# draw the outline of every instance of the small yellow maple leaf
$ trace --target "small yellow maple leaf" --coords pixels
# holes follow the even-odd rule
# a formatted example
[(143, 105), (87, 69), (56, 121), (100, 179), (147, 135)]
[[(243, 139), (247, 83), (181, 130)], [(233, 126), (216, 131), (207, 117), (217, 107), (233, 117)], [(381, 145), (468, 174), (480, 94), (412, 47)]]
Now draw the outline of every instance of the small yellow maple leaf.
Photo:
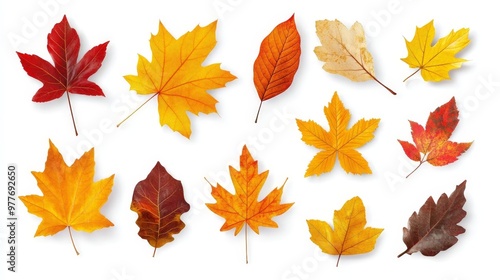
[(435, 31), (433, 20), (422, 27), (417, 27), (413, 40), (409, 41), (405, 39), (408, 52), (407, 58), (401, 58), (405, 62), (412, 68), (418, 68), (414, 73), (407, 77), (404, 81), (420, 71), (422, 76), (425, 81), (429, 81), (438, 82), (443, 80), (450, 79), (449, 72), (454, 69), (460, 68), (463, 62), (467, 61), (466, 59), (456, 58), (455, 55), (467, 46), (470, 41), (468, 37), (469, 32), (469, 28), (463, 28), (457, 31), (452, 30), (447, 36), (441, 38), (433, 45), (431, 45), (434, 39)]
[(349, 129), (347, 129), (351, 115), (339, 98), (336, 91), (329, 105), (324, 107), (324, 113), (328, 121), (330, 129), (328, 132), (322, 127), (312, 120), (304, 121), (296, 119), (298, 127), (302, 134), (302, 140), (307, 144), (322, 150), (316, 154), (309, 164), (305, 176), (318, 175), (328, 172), (332, 170), (338, 157), (341, 166), (346, 172), (356, 174), (371, 174), (371, 170), (368, 163), (356, 149), (364, 145), (373, 139), (375, 130), (377, 129), (380, 119), (359, 120)]
[[(267, 178), (269, 171), (267, 170), (261, 173), (258, 172), (258, 162), (254, 160), (246, 146), (244, 146), (240, 158), (240, 170), (237, 170), (231, 166), (229, 168), (231, 178), (234, 185), (235, 193), (234, 195), (218, 184), (212, 187), (212, 195), (215, 199), (217, 203), (207, 203), (206, 206), (214, 213), (226, 219), (220, 230), (225, 231), (235, 229), (235, 236), (245, 227), (245, 240), (247, 240), (247, 224), (255, 233), (259, 234), (259, 226), (276, 228), (279, 225), (271, 219), (286, 212), (294, 203), (289, 203), (281, 204), (281, 198), (283, 191), (284, 183), (281, 188), (275, 188), (264, 198), (260, 201), (258, 201), (259, 194)], [(245, 261), (248, 263), (248, 253)]]
[(361, 199), (356, 196), (346, 202), (340, 210), (334, 210), (333, 221), (334, 229), (327, 223), (320, 220), (307, 220), (307, 222), (311, 236), (311, 241), (320, 247), (323, 252), (332, 255), (338, 255), (337, 264), (338, 265), (341, 255), (351, 255), (367, 253), (373, 250), (377, 239), (384, 229), (378, 228), (373, 228), (369, 227), (365, 228), (366, 223), (365, 208)]
[(96, 182), (93, 181), (94, 173), (94, 148), (86, 152), (70, 166), (66, 165), (62, 156), (55, 145), (49, 140), (49, 149), (44, 172), (32, 172), (44, 196), (34, 195), (19, 196), (20, 200), (24, 203), (30, 213), (43, 218), (34, 236), (44, 236), (53, 235), (68, 228), (75, 251), (79, 254), (74, 244), (71, 234), (71, 229), (89, 232), (106, 227), (113, 226), (113, 223), (100, 213), (100, 209), (107, 200), (113, 186), (114, 175)]
[(203, 113), (207, 114), (217, 112), (216, 107), (217, 100), (206, 90), (224, 87), (226, 83), (237, 78), (229, 72), (221, 69), (219, 63), (201, 66), (216, 44), (216, 21), (204, 27), (197, 26), (194, 30), (183, 35), (179, 39), (175, 39), (160, 21), (158, 33), (151, 36), (150, 45), (152, 52), (152, 59), (150, 63), (144, 56), (139, 55), (137, 67), (137, 75), (128, 75), (124, 77), (130, 85), (130, 89), (135, 91), (139, 94), (155, 94), (145, 102), (147, 102), (158, 95), (158, 108), (160, 125), (167, 125), (173, 130), (188, 138), (191, 134), (191, 124), (187, 113), (188, 111), (196, 115)]

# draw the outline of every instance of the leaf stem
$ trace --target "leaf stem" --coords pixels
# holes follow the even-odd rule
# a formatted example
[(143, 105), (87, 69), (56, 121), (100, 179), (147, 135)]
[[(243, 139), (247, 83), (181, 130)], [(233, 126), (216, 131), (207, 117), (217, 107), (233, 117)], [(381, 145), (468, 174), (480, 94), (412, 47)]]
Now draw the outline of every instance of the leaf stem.
[(399, 258), (408, 252), (408, 249), (398, 255), (397, 257)]
[(339, 255), (336, 263), (336, 267), (338, 267), (341, 255), (340, 253)]
[(248, 264), (248, 243), (247, 230), (248, 232), (247, 228), (247, 226), (248, 228), (247, 223), (245, 223), (245, 248), (246, 260), (246, 264)]
[(421, 70), (421, 68), (418, 68), (417, 70), (403, 80), (403, 82), (405, 82), (410, 78)]
[(263, 101), (264, 100), (261, 100), (258, 110), (255, 120), (255, 123), (257, 123), (261, 108)]
[(388, 90), (391, 94), (396, 95), (398, 94), (391, 89), (381, 82), (374, 76), (372, 76), (373, 79), (387, 90)]
[(425, 161), (420, 161), (419, 165), (411, 172), (405, 177), (407, 178), (415, 172)]
[(379, 84), (382, 86), (392, 94), (395, 95), (397, 95), (397, 93), (395, 92), (380, 81), (364, 67), (364, 65), (360, 63), (356, 60), (358, 63), (367, 74), (374, 80)]
[(358, 59), (350, 53), (344, 45), (343, 46), (348, 53), (356, 62), (370, 77), (382, 86), (392, 94), (395, 95), (397, 95), (397, 93), (395, 92), (377, 79), (372, 73), (365, 68), (362, 58), (361, 57), (361, 61), (358, 61)]
[(154, 251), (152, 257), (154, 258), (155, 257), (155, 253), (156, 253), (157, 248), (155, 245)]
[(117, 124), (117, 128), (118, 127), (122, 124), (127, 120), (140, 109), (147, 103), (152, 99), (158, 95), (158, 93), (156, 93), (153, 95), (142, 104), (130, 114), (123, 120), (119, 123)]
[(74, 117), (71, 103), (70, 99), (69, 92), (66, 91), (66, 94), (68, 102), (71, 115), (72, 121), (74, 128), (76, 136), (78, 136), (78, 133)]
[(71, 241), (75, 251), (78, 256), (79, 254), (79, 253), (76, 247), (72, 236), (71, 228), (72, 227), (68, 226), (68, 229)]

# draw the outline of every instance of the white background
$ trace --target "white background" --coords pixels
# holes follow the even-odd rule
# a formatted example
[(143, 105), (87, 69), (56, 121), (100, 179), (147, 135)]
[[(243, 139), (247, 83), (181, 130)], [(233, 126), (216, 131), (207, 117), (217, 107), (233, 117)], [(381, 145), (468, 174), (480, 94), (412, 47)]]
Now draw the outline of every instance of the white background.
[[(499, 100), (500, 78), (496, 65), (498, 17), (493, 6), (468, 2), (383, 0), (371, 1), (220, 0), (158, 1), (70, 1), (40, 0), (3, 2), (0, 9), (2, 74), (0, 83), (1, 129), (1, 168), (5, 170), (10, 162), (18, 165), (18, 195), (41, 194), (30, 171), (43, 171), (50, 137), (69, 163), (91, 147), (95, 147), (96, 180), (115, 174), (113, 190), (102, 211), (116, 226), (91, 233), (73, 232), (80, 254), (76, 257), (66, 230), (50, 237), (33, 237), (40, 220), (29, 213), (18, 200), (18, 253), (17, 273), (8, 272), (6, 262), (2, 261), (0, 279), (99, 279), (111, 280), (142, 279), (358, 279), (375, 276), (391, 279), (475, 279), (481, 275), (498, 276), (498, 259), (492, 258), (499, 249), (497, 208), (499, 191), (497, 176)], [(114, 125), (148, 98), (131, 92), (123, 76), (136, 73), (137, 53), (150, 58), (149, 39), (151, 33), (157, 34), (159, 19), (176, 38), (200, 24), (204, 26), (217, 19), (217, 45), (205, 63), (222, 62), (222, 67), (239, 77), (225, 88), (211, 91), (218, 100), (218, 114), (191, 116), (193, 132), (190, 140), (159, 125), (156, 100), (150, 102), (118, 129)], [(32, 97), (41, 84), (24, 72), (15, 51), (39, 55), (50, 61), (46, 48), (46, 36), (65, 13), (82, 38), (81, 54), (96, 45), (109, 40), (108, 52), (101, 69), (91, 79), (103, 88), (107, 98), (71, 95), (80, 136), (74, 134), (65, 98), (42, 104), (31, 103)], [(278, 229), (262, 228), (260, 234), (249, 234), (249, 265), (244, 262), (244, 235), (218, 231), (224, 220), (207, 209), (204, 203), (213, 202), (205, 177), (213, 183), (217, 181), (229, 189), (228, 165), (236, 165), (244, 142), (249, 146), (262, 171), (269, 169), (270, 173), (261, 197), (288, 178), (282, 202), (296, 202), (289, 211), (275, 219), (279, 225)], [(304, 178), (306, 167), (317, 150), (303, 143), (294, 118), (312, 119), (326, 126), (323, 108), (331, 99), (335, 90), (352, 114), (350, 126), (359, 118), (382, 118), (374, 140), (359, 149), (370, 164), (373, 175), (356, 176), (345, 173), (338, 164), (333, 171), (318, 177)], [(173, 176), (182, 181), (191, 210), (182, 216), (187, 227), (172, 242), (159, 249), (152, 259), (153, 248), (137, 235), (136, 214), (129, 209), (133, 190), (137, 182), (145, 178), (157, 161), (161, 162)], [(418, 210), (428, 197), (452, 192), (465, 178), (467, 182), (465, 210), (469, 213), (461, 223), (467, 231), (452, 248), (433, 257), (425, 257), (418, 253), (396, 258), (406, 247), (402, 240), (402, 230), (413, 211)], [(355, 83), (323, 71), (313, 51), (319, 41), (315, 34), (315, 20), (338, 19), (349, 26), (358, 20), (366, 29), (368, 48), (374, 56), (376, 76), (399, 94), (394, 97), (374, 82)], [(293, 84), (287, 92), (263, 104), (258, 125), (253, 122), (259, 103), (253, 84), (253, 64), (263, 38), (279, 23), (294, 14), (302, 40), (301, 62)], [(403, 178), (416, 164), (406, 158), (396, 139), (411, 140), (409, 119), (425, 124), (429, 113), (452, 97), (456, 96), (461, 120), (451, 139), (459, 142), (474, 141), (473, 145), (456, 163), (443, 167), (423, 166), (408, 179)], [(310, 241), (306, 219), (322, 219), (331, 223), (333, 211), (357, 194), (363, 199), (367, 212), (367, 225), (384, 228), (373, 252), (363, 255), (341, 257), (339, 268), (335, 268), (336, 256), (325, 255)], [(406, 56), (404, 37), (412, 40), (416, 26), (421, 26), (435, 18), (436, 36), (446, 36), (451, 29), (470, 28), (471, 44), (458, 55), (469, 60), (462, 68), (451, 72), (452, 81), (425, 83), (419, 74), (402, 84), (403, 79), (414, 71), (399, 59)], [(0, 250), (6, 260), (6, 227), (1, 225)], [(1, 216), (6, 216), (6, 189), (2, 187)]]

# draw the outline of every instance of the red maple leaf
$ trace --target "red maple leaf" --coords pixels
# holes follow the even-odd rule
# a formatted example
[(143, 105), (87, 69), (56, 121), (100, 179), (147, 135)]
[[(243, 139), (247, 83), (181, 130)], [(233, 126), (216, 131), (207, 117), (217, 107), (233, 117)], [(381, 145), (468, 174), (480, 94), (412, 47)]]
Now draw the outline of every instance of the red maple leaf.
[(38, 102), (47, 102), (59, 98), (66, 92), (75, 131), (76, 135), (78, 135), (73, 115), (69, 94), (70, 93), (80, 94), (94, 96), (104, 96), (102, 89), (96, 84), (88, 80), (101, 66), (106, 53), (106, 48), (109, 41), (94, 47), (90, 50), (77, 62), (80, 48), (80, 40), (76, 30), (70, 27), (65, 15), (60, 23), (55, 24), (53, 28), (47, 37), (48, 42), (47, 45), (48, 51), (52, 58), (54, 65), (40, 57), (36, 55), (25, 54), (17, 52), (23, 67), (28, 75), (42, 82), (43, 86), (39, 89), (33, 97), (31, 101)]
[(429, 116), (425, 128), (416, 122), (409, 121), (412, 131), (412, 137), (415, 144), (410, 143), (406, 141), (398, 140), (407, 156), (414, 161), (419, 161), (420, 163), (407, 177), (411, 175), (416, 170), (425, 162), (435, 166), (443, 166), (455, 162), (461, 154), (468, 150), (473, 142), (459, 143), (448, 140), (451, 136), (459, 121), (458, 118), (459, 113), (454, 96), (450, 101), (437, 108)]

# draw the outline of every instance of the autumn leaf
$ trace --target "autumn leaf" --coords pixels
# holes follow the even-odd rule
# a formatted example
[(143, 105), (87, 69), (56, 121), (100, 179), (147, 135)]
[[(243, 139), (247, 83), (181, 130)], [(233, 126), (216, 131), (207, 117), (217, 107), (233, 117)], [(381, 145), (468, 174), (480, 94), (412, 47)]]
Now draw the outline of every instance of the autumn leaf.
[[(179, 39), (175, 39), (160, 21), (158, 33), (151, 36), (150, 45), (152, 52), (152, 59), (150, 63), (144, 56), (139, 55), (137, 67), (137, 75), (128, 75), (124, 77), (130, 85), (130, 89), (141, 95), (154, 94), (132, 114), (134, 113), (152, 99), (158, 96), (158, 109), (160, 125), (167, 125), (173, 130), (188, 138), (191, 134), (191, 123), (187, 111), (197, 115), (202, 112), (206, 114), (218, 112), (215, 107), (217, 100), (206, 91), (213, 89), (224, 87), (226, 83), (237, 78), (229, 72), (221, 69), (219, 63), (202, 66), (203, 62), (215, 46), (216, 42), (215, 34), (216, 28), (216, 20), (210, 24), (204, 27), (197, 26), (194, 30), (183, 35)], [(130, 115), (116, 126), (119, 126), (132, 115)]]
[(70, 166), (66, 165), (62, 156), (55, 145), (49, 140), (49, 148), (44, 172), (32, 172), (37, 181), (38, 185), (44, 196), (34, 195), (18, 196), (30, 213), (42, 218), (34, 237), (53, 235), (67, 228), (77, 256), (79, 253), (73, 241), (71, 229), (88, 232), (92, 232), (101, 228), (114, 226), (109, 220), (100, 213), (100, 209), (107, 200), (111, 192), (114, 179), (114, 175), (104, 179), (94, 182), (94, 148), (86, 152)]
[(449, 140), (459, 121), (458, 117), (459, 113), (454, 96), (451, 100), (439, 107), (429, 115), (425, 129), (419, 124), (409, 120), (412, 131), (412, 137), (415, 144), (410, 143), (402, 140), (398, 140), (407, 156), (414, 161), (418, 161), (419, 165), (407, 176), (407, 178), (420, 167), (423, 163), (427, 162), (435, 166), (443, 166), (455, 162), (461, 154), (468, 150), (473, 142), (460, 143), (449, 141)]
[(65, 15), (61, 22), (56, 24), (48, 35), (48, 42), (47, 46), (49, 54), (54, 62), (54, 66), (42, 58), (36, 55), (31, 55), (17, 52), (23, 67), (27, 74), (43, 83), (43, 85), (31, 99), (35, 102), (47, 102), (61, 97), (65, 92), (68, 102), (75, 133), (78, 136), (69, 93), (81, 94), (92, 96), (104, 96), (102, 89), (96, 84), (88, 80), (99, 69), (106, 54), (106, 49), (109, 41), (95, 47), (90, 50), (78, 61), (78, 57), (80, 48), (80, 40), (76, 30), (69, 25)]
[(465, 232), (464, 228), (458, 224), (467, 214), (463, 207), (466, 201), (464, 194), (466, 185), (466, 181), (464, 181), (450, 194), (449, 198), (444, 192), (440, 197), (436, 203), (430, 196), (425, 203), (420, 209), (418, 213), (414, 212), (408, 220), (408, 226), (403, 229), (403, 240), (407, 247), (405, 251), (398, 255), (398, 258), (405, 254), (410, 254), (418, 252), (425, 256), (434, 256), (456, 244), (458, 240), (456, 236)]
[(336, 267), (342, 255), (351, 255), (367, 253), (373, 250), (377, 239), (383, 230), (379, 228), (373, 228), (369, 227), (365, 228), (366, 223), (365, 208), (361, 199), (356, 196), (346, 202), (340, 210), (335, 210), (333, 217), (333, 230), (327, 222), (319, 220), (307, 220), (307, 222), (311, 236), (311, 241), (321, 248), (322, 252), (332, 255), (338, 255)]
[(469, 28), (462, 28), (456, 32), (453, 30), (446, 36), (441, 38), (432, 46), (435, 34), (435, 29), (432, 19), (429, 23), (422, 27), (417, 27), (414, 37), (412, 41), (405, 40), (408, 53), (407, 57), (401, 59), (408, 64), (410, 68), (419, 68), (404, 80), (405, 81), (420, 71), (422, 76), (425, 81), (429, 81), (438, 82), (443, 80), (450, 79), (449, 72), (454, 69), (460, 68), (465, 59), (455, 57), (455, 55), (465, 48), (470, 42), (468, 36), (469, 32)]
[(273, 217), (281, 215), (291, 207), (294, 203), (289, 203), (281, 204), (281, 198), (285, 182), (281, 188), (275, 188), (262, 200), (258, 201), (259, 194), (267, 178), (269, 171), (258, 173), (258, 162), (253, 159), (247, 147), (244, 145), (240, 159), (240, 169), (239, 171), (231, 166), (229, 168), (230, 175), (235, 189), (235, 194), (232, 194), (219, 184), (215, 187), (209, 183), (212, 187), (212, 195), (215, 199), (217, 203), (206, 203), (207, 207), (216, 214), (226, 219), (220, 230), (225, 231), (235, 229), (235, 237), (244, 226), (245, 234), (246, 262), (248, 264), (247, 235), (247, 227), (249, 226), (255, 233), (259, 234), (259, 226), (277, 228), (278, 224), (272, 220)]
[(321, 149), (309, 163), (305, 176), (318, 175), (331, 171), (334, 167), (337, 158), (338, 156), (341, 167), (348, 173), (359, 174), (371, 174), (371, 170), (368, 163), (356, 149), (364, 145), (373, 139), (375, 130), (377, 129), (380, 119), (359, 120), (349, 129), (347, 129), (351, 115), (339, 98), (336, 91), (329, 105), (324, 107), (324, 113), (328, 121), (330, 130), (328, 132), (313, 120), (305, 121), (295, 119), (298, 127), (302, 134), (302, 140), (307, 144), (315, 147)]
[(364, 31), (362, 25), (356, 21), (349, 30), (344, 24), (337, 20), (333, 21), (327, 20), (316, 21), (316, 29), (317, 35), (322, 45), (315, 47), (314, 51), (320, 61), (325, 62), (323, 69), (329, 73), (342, 75), (352, 81), (359, 82), (374, 80), (382, 86), (392, 94), (396, 96), (396, 93), (378, 80), (375, 76), (373, 58), (367, 48)]
[(184, 200), (183, 187), (181, 182), (171, 176), (158, 161), (146, 178), (138, 183), (134, 190), (131, 206), (131, 210), (138, 214), (138, 218), (136, 222), (140, 229), (139, 234), (140, 237), (147, 240), (154, 249), (153, 256), (154, 258), (157, 249), (174, 240), (172, 234), (177, 234), (186, 226), (179, 217), (190, 209), (190, 205)]
[(254, 84), (261, 101), (259, 107), (255, 121), (256, 124), (263, 101), (270, 99), (282, 93), (289, 88), (293, 81), (296, 72), (298, 68), (301, 54), (300, 37), (295, 25), (294, 14), (288, 20), (277, 25), (266, 38), (262, 41), (259, 53), (254, 64)]

